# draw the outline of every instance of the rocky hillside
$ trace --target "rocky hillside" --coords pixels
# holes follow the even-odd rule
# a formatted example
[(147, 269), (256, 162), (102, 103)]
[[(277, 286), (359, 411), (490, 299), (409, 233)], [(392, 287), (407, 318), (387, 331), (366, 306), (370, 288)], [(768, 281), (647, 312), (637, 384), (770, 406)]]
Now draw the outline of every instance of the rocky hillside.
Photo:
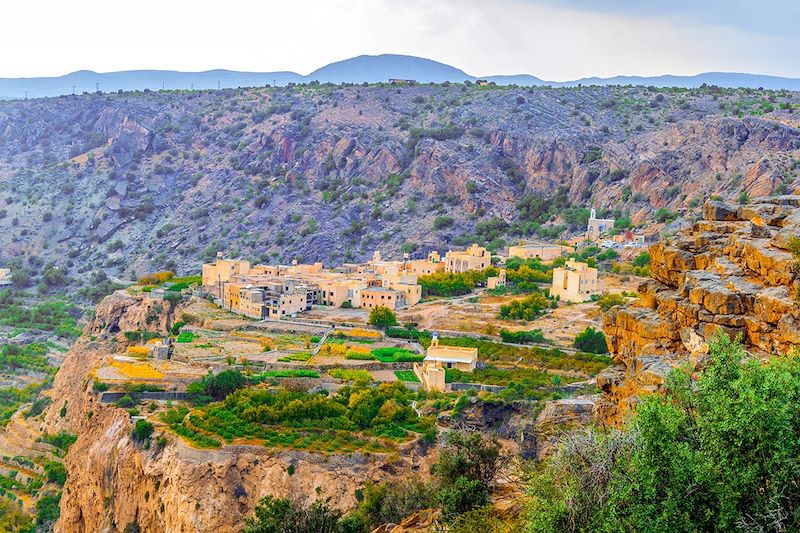
[(701, 369), (707, 360), (708, 341), (721, 332), (733, 338), (739, 337), (753, 357), (765, 357), (771, 354), (784, 354), (800, 346), (800, 257), (800, 196), (756, 197), (750, 204), (740, 207), (713, 201), (704, 204), (704, 218), (673, 238), (650, 247), (652, 279), (640, 284), (638, 301), (633, 305), (612, 308), (604, 318), (604, 330), (616, 365), (599, 374), (597, 382), (603, 394), (597, 409), (601, 417), (610, 422), (620, 422), (637, 403), (641, 394), (657, 391), (663, 386), (666, 375), (674, 366), (685, 365), (691, 370)]
[(695, 216), (708, 195), (736, 200), (742, 192), (752, 197), (793, 191), (800, 168), (800, 93), (712, 89), (680, 90), (610, 87), (520, 89), (453, 85), (405, 87), (316, 85), (213, 91), (100, 94), (0, 103), (0, 261), (14, 266), (18, 281), (66, 284), (63, 274), (79, 283), (97, 283), (99, 272), (125, 279), (159, 268), (195, 269), (218, 250), (260, 260), (358, 260), (379, 248), (389, 257), (478, 240), (496, 246), (524, 235), (556, 236), (582, 227), (590, 205), (606, 209), (636, 225)]

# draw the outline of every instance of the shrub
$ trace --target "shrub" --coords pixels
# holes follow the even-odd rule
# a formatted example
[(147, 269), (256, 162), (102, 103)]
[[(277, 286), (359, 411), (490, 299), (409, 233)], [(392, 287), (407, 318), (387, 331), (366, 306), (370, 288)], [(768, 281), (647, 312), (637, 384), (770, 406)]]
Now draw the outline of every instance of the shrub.
[(585, 330), (577, 335), (574, 342), (574, 346), (579, 350), (590, 353), (601, 354), (609, 353), (608, 352), (605, 335), (602, 331), (598, 331), (591, 327), (587, 327)]
[(540, 329), (529, 331), (524, 331), (512, 332), (501, 328), (500, 333), (501, 339), (505, 342), (520, 344), (543, 343), (547, 342), (547, 340)]
[(662, 207), (657, 210), (654, 216), (656, 221), (662, 223), (668, 223), (673, 221), (678, 218), (679, 214), (677, 212), (673, 212), (666, 208)]
[(193, 332), (189, 331), (182, 331), (177, 335), (176, 342), (181, 343), (189, 343), (193, 342), (196, 336)]
[(581, 432), (568, 439), (551, 461), (536, 470), (528, 486), (530, 496), (527, 531), (733, 531), (796, 531), (800, 522), (793, 508), (798, 496), (796, 458), (800, 453), (800, 430), (796, 415), (800, 406), (800, 360), (796, 357), (775, 357), (764, 363), (755, 359), (742, 363), (745, 356), (742, 346), (722, 334), (709, 344), (710, 362), (694, 379), (683, 369), (674, 369), (665, 380), (664, 394), (646, 395), (637, 407), (635, 418), (622, 430)]
[(48, 481), (63, 486), (66, 480), (67, 474), (64, 466), (62, 463), (55, 461), (46, 461), (44, 464), (44, 468)]
[(617, 293), (603, 293), (598, 297), (597, 302), (598, 306), (604, 311), (607, 311), (613, 307), (619, 305), (624, 305), (626, 301), (625, 297), (621, 294)]
[(550, 301), (541, 293), (536, 292), (521, 300), (516, 300), (508, 304), (502, 305), (500, 308), (499, 317), (504, 319), (517, 320), (534, 320), (545, 309), (550, 308)]
[(139, 442), (143, 442), (151, 436), (154, 431), (154, 425), (148, 421), (143, 419), (140, 419), (136, 421), (133, 432), (134, 439)]
[(434, 221), (432, 227), (434, 231), (452, 227), (454, 225), (454, 221), (453, 217), (447, 216), (438, 216)]
[(137, 281), (139, 285), (159, 285), (164, 283), (168, 281), (174, 277), (174, 273), (169, 271), (163, 271), (146, 275), (138, 279)]

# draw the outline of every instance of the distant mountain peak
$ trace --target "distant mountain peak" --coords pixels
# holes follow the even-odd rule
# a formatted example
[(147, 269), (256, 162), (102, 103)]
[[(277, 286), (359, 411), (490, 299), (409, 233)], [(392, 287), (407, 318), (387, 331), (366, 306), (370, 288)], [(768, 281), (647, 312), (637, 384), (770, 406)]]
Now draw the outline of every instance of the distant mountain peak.
[[(89, 70), (79, 70), (63, 76), (52, 77), (0, 78), (0, 99), (51, 97), (73, 93), (94, 92), (98, 87), (102, 92), (143, 90), (178, 89), (211, 89), (262, 86), (269, 84), (281, 85), (318, 81), (324, 83), (378, 83), (396, 79), (410, 79), (422, 83), (432, 83), (474, 81), (478, 78), (454, 67), (438, 61), (409, 55), (385, 53), (376, 55), (361, 55), (331, 63), (316, 70), (305, 76), (289, 71), (267, 72), (245, 72), (217, 69), (200, 72), (185, 72), (165, 70), (135, 70), (100, 73)], [(608, 78), (589, 77), (571, 81), (559, 82), (546, 81), (528, 74), (481, 76), (480, 78), (502, 85), (570, 87), (578, 85), (632, 85), (664, 87), (698, 87), (704, 84), (731, 87), (800, 90), (800, 79), (742, 73), (709, 72), (688, 76), (665, 75), (645, 77), (641, 76), (616, 76)]]
[(333, 83), (350, 82), (364, 82), (375, 83), (387, 81), (392, 78), (403, 79), (411, 79), (423, 83), (439, 83), (447, 81), (458, 82), (475, 79), (461, 70), (446, 64), (432, 60), (414, 56), (395, 54), (382, 54), (378, 55), (363, 55), (335, 62), (316, 70), (307, 76), (307, 79)]

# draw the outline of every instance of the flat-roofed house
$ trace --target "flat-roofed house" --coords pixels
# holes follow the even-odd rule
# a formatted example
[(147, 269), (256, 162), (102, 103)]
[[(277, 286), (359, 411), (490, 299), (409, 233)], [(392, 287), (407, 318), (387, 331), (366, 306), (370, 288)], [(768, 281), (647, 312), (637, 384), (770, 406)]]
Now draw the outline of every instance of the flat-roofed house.
[(4, 269), (0, 269), (0, 286), (9, 286), (13, 284), (12, 280), (11, 271), (10, 269)]
[(438, 333), (434, 332), (431, 343), (426, 352), (425, 358), (421, 364), (414, 363), (413, 369), (425, 390), (445, 391), (446, 387), (446, 369), (456, 369), (466, 372), (470, 372), (476, 369), (478, 358), (478, 348), (439, 345)]
[(406, 296), (404, 292), (380, 286), (371, 286), (361, 290), (361, 308), (371, 309), (377, 307), (386, 307), (393, 310), (401, 309), (407, 307)]
[(543, 244), (529, 243), (509, 247), (509, 257), (517, 257), (521, 259), (526, 259), (537, 258), (543, 261), (551, 261), (561, 256), (563, 252), (573, 252), (574, 248), (551, 244)]
[(445, 256), (445, 271), (452, 273), (462, 273), (471, 270), (482, 270), (488, 268), (491, 264), (491, 253), (483, 247), (473, 243), (470, 247), (463, 251), (448, 251)]
[(584, 302), (590, 300), (592, 295), (598, 293), (598, 270), (589, 266), (585, 263), (575, 261), (574, 259), (569, 259), (564, 266), (553, 269), (553, 279), (551, 289), (551, 295), (559, 297), (562, 300), (572, 302)]
[(231, 282), (233, 277), (250, 274), (250, 265), (249, 261), (231, 260), (222, 259), (219, 255), (214, 263), (202, 264), (202, 283), (205, 289), (217, 297), (222, 298), (225, 284)]

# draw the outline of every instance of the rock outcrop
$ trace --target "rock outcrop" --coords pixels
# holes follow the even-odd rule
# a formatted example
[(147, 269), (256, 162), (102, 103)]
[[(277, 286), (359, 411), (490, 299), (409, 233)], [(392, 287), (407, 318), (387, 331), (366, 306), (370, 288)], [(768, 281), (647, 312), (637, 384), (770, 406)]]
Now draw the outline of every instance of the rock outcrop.
[(345, 509), (356, 505), (356, 490), (368, 483), (413, 473), (428, 475), (433, 455), (418, 443), (408, 443), (392, 454), (367, 453), (329, 454), (277, 449), (254, 445), (231, 445), (213, 450), (195, 449), (163, 428), (156, 427), (156, 436), (147, 447), (132, 438), (133, 422), (128, 412), (111, 404), (101, 404), (93, 390), (93, 371), (101, 361), (125, 346), (124, 331), (145, 330), (164, 334), (182, 311), (182, 306), (141, 295), (133, 295), (120, 291), (108, 297), (98, 305), (95, 316), (68, 354), (56, 377), (50, 393), (52, 404), (45, 416), (44, 430), (50, 433), (68, 431), (79, 436), (64, 460), (68, 474), (61, 501), (61, 515), (54, 531), (61, 533), (116, 533), (131, 525), (136, 531), (169, 532), (239, 532), (260, 499), (267, 495), (305, 499), (329, 498), (332, 506)]
[(642, 394), (658, 391), (667, 373), (677, 364), (687, 364), (696, 370), (706, 360), (709, 340), (721, 332), (733, 338), (738, 336), (753, 355), (783, 354), (800, 344), (800, 306), (798, 300), (800, 281), (797, 270), (797, 260), (788, 249), (791, 237), (800, 235), (800, 196), (755, 197), (748, 205), (734, 206), (715, 201), (706, 202), (703, 209), (704, 218), (674, 237), (650, 246), (652, 278), (639, 285), (639, 300), (634, 305), (613, 307), (604, 317), (603, 326), (615, 365), (598, 375), (597, 383), (603, 394), (595, 412), (607, 422), (620, 422), (635, 405)]

